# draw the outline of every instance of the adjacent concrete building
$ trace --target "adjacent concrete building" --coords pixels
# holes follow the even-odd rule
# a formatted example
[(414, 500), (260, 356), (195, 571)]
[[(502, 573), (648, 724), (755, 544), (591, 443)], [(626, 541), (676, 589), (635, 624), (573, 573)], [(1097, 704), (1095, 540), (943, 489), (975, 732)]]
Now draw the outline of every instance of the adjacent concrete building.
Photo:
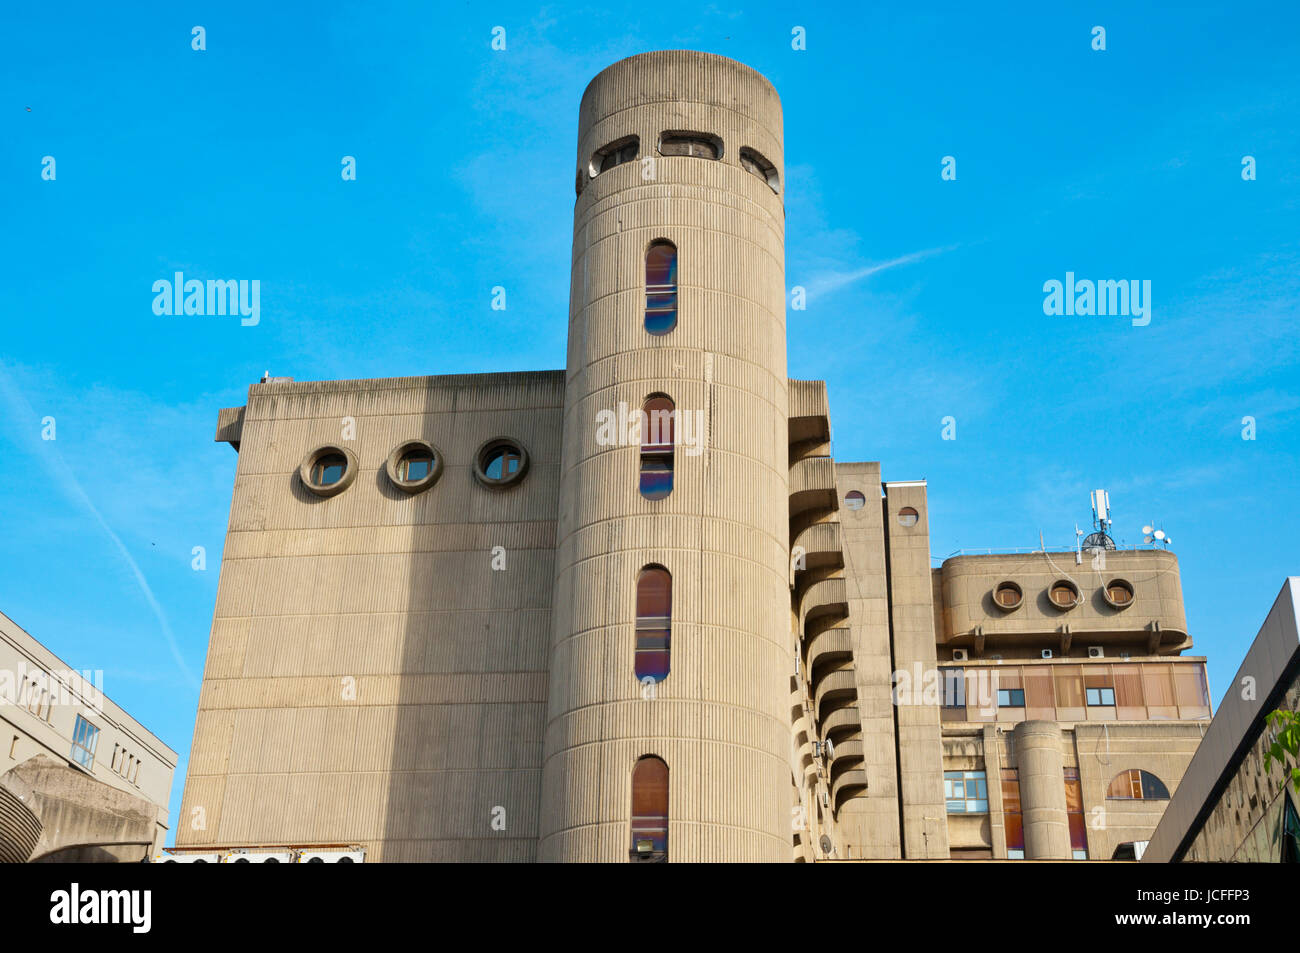
[(221, 411), (216, 435), (239, 452), (229, 529), (177, 840), (182, 851), (331, 843), (365, 847), (368, 860), (725, 861), (1111, 856), (1119, 845), (1147, 838), (1210, 717), (1203, 659), (1190, 657), (1175, 556), (1160, 550), (1119, 551), (1100, 533), (1094, 551), (957, 556), (933, 569), (925, 482), (882, 482), (879, 464), (833, 461), (826, 385), (786, 377), (783, 128), (777, 92), (755, 71), (719, 56), (671, 50), (616, 62), (593, 80), (580, 103), (567, 368), (541, 372), (304, 383), (270, 378), (251, 387), (246, 405)]
[(1300, 711), (1300, 577), (1287, 578), (1184, 776), (1183, 783), (1174, 796), (1141, 859), (1145, 862), (1300, 862), (1300, 797), (1289, 782), (1289, 766), (1275, 761), (1266, 771), (1263, 756), (1277, 736), (1266, 718), (1273, 710)]
[(6, 616), (0, 613), (0, 792), (0, 862), (144, 861), (164, 844), (168, 828), (167, 805), (178, 755), (103, 694), (102, 674), (72, 669)]

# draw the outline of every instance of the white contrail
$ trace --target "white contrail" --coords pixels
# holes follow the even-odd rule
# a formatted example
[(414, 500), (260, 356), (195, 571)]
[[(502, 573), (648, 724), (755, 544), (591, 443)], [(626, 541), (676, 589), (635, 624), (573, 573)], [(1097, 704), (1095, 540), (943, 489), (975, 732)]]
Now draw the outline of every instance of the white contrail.
[(884, 262), (876, 263), (851, 272), (834, 272), (815, 277), (807, 286), (807, 295), (810, 299), (839, 289), (877, 273), (913, 263), (955, 249), (957, 244), (910, 253)]
[[(139, 586), (157, 619), (176, 663), (191, 685), (197, 688), (199, 683), (185, 662), (170, 626), (163, 611), (140, 568), (121, 540), (108, 524), (83, 489), (55, 446), (50, 446), (42, 461), (66, 494), (78, 501), (95, 519), (128, 564)], [(35, 411), (14, 385), (4, 367), (0, 363), (0, 385), (11, 411), (11, 421), (39, 419)]]

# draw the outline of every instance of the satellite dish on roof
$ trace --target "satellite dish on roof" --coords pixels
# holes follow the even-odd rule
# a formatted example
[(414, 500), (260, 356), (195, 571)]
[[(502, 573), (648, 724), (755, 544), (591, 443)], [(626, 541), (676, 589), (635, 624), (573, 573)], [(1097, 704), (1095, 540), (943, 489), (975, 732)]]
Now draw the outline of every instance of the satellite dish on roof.
[(819, 844), (823, 853), (829, 855), (832, 851), (832, 842), (828, 835), (822, 834), (819, 840)]
[(1147, 535), (1150, 535), (1153, 531), (1153, 527), (1149, 525), (1144, 525), (1142, 528), (1142, 532)]

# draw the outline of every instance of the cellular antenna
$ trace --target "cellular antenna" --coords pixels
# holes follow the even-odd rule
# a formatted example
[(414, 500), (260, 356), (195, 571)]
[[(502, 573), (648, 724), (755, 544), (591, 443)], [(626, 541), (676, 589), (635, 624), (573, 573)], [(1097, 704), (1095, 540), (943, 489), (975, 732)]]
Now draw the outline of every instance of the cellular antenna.
[(1108, 493), (1103, 489), (1098, 489), (1091, 492), (1094, 532), (1090, 534), (1082, 541), (1082, 550), (1114, 550), (1116, 546), (1108, 531), (1112, 523)]
[(1162, 544), (1166, 550), (1172, 542), (1171, 538), (1166, 534), (1163, 528), (1155, 528), (1155, 520), (1151, 524), (1143, 526), (1142, 530), (1144, 534), (1144, 542), (1148, 544)]

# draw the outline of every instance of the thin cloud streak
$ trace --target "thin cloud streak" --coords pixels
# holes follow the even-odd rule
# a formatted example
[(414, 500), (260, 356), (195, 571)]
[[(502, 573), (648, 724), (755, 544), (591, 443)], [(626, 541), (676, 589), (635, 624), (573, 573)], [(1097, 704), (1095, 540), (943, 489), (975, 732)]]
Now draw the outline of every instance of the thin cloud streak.
[[(160, 605), (140, 568), (122, 541), (108, 524), (82, 487), (56, 447), (51, 447), (49, 457), (42, 457), (42, 461), (66, 493), (77, 501), (91, 514), (111, 540), (129, 567), (159, 623), (174, 660), (191, 686), (197, 689), (200, 685), (183, 658), (171, 627)], [(12, 412), (11, 420), (35, 420), (39, 417), (18, 390), (4, 367), (0, 364), (0, 387)]]
[(807, 295), (809, 300), (831, 293), (878, 273), (907, 265), (957, 249), (957, 244), (915, 252), (849, 272), (830, 272), (817, 275), (806, 285)]

